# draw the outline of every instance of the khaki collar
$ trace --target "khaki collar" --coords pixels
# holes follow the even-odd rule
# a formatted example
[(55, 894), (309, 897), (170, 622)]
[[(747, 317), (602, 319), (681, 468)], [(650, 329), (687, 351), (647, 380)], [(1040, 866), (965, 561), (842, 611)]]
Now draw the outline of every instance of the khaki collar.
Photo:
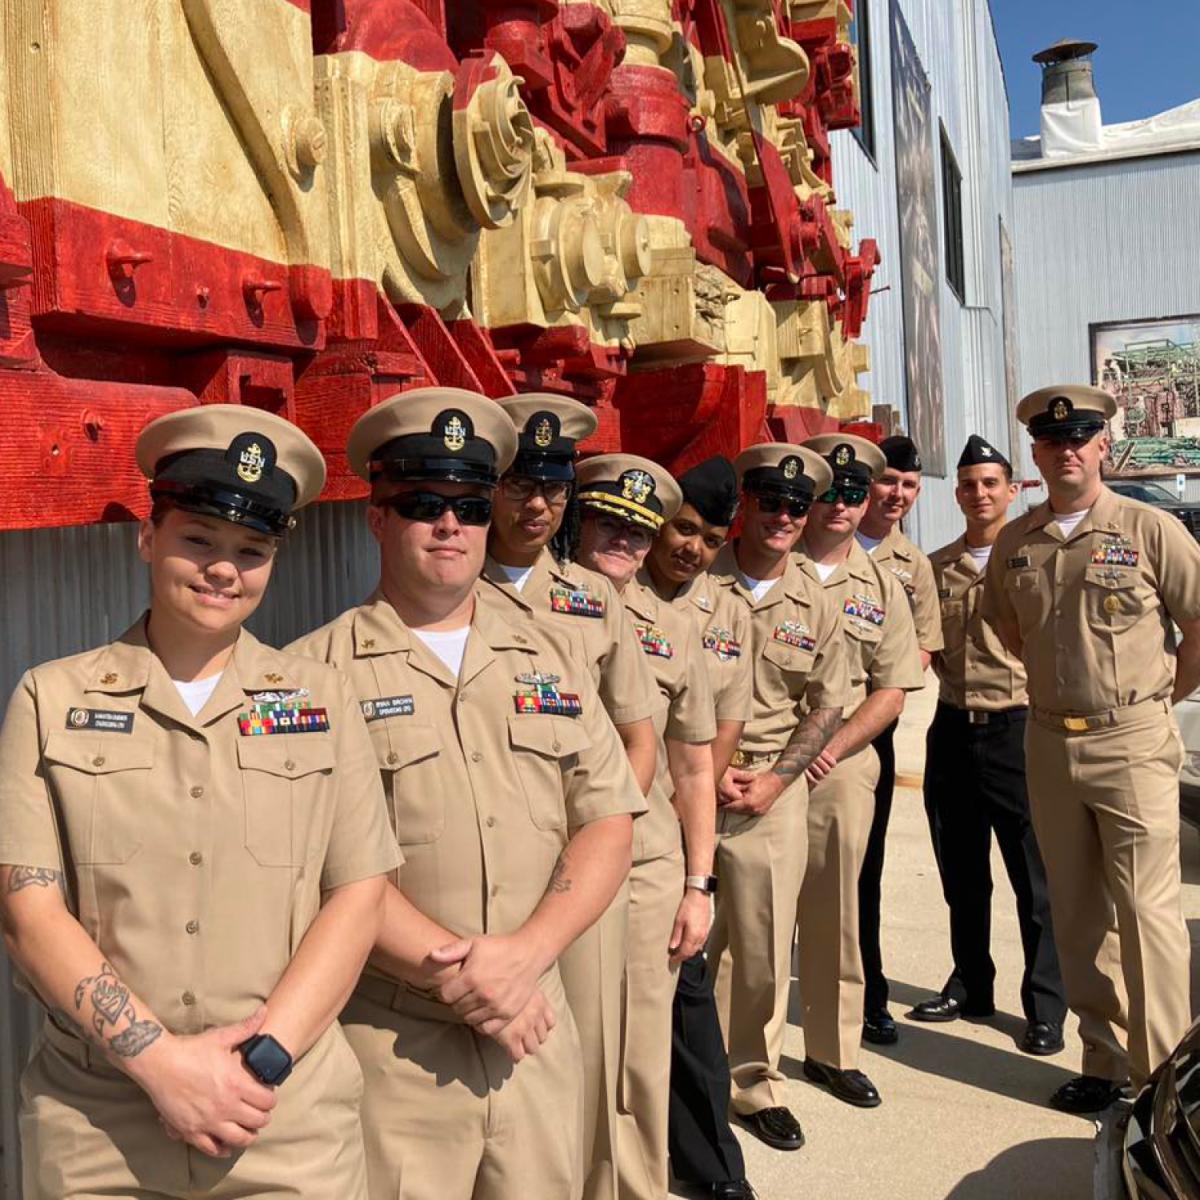
[(1029, 514), (1029, 532), (1044, 529), (1051, 538), (1064, 543), (1072, 542), (1088, 533), (1099, 530), (1119, 534), (1122, 530), (1118, 519), (1119, 499), (1112, 490), (1102, 485), (1100, 493), (1091, 509), (1068, 538), (1064, 538), (1059, 528), (1048, 528), (1056, 523), (1057, 517), (1050, 508), (1049, 501), (1045, 501)]
[[(875, 549), (874, 553), (869, 556), (874, 562), (880, 562), (890, 558), (896, 558), (908, 562), (914, 561), (913, 545), (902, 531), (897, 522)], [(861, 543), (856, 542), (861, 550)]]
[(800, 564), (794, 552), (789, 552), (782, 577), (777, 581), (781, 586), (771, 588), (761, 601), (756, 601), (744, 582), (747, 577), (738, 564), (736, 556), (736, 542), (729, 542), (722, 548), (709, 573), (710, 578), (715, 585), (729, 588), (745, 601), (754, 612), (767, 609), (779, 603), (786, 597), (800, 603), (810, 603)]
[(624, 592), (620, 593), (623, 606), (639, 617), (652, 623), (658, 620), (660, 608), (664, 603), (657, 595), (652, 588), (636, 577), (626, 585)]
[(868, 585), (877, 581), (874, 571), (874, 558), (868, 554), (854, 538), (847, 558), (823, 581), (817, 572), (815, 564), (808, 554), (803, 538), (799, 544), (802, 552), (800, 559), (809, 578), (819, 586), (827, 589), (835, 587), (846, 577)]

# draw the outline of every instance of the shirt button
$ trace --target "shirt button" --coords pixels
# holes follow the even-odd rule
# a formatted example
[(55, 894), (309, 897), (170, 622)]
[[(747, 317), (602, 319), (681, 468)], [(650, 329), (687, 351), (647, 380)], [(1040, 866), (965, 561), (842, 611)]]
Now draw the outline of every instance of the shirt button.
[(192, 851), (189, 855), (189, 861), (192, 865), (197, 866), (201, 864), (203, 860), (203, 856), (201, 852), (197, 851)]
[(188, 1007), (194, 1006), (196, 1002), (196, 996), (190, 991), (186, 991), (181, 995), (181, 1000), (184, 1005)]
[(386, 760), (389, 765), (394, 765), (398, 762), (399, 758), (396, 752), (392, 751), (388, 753)]
[(194, 934), (198, 933), (200, 926), (198, 921), (194, 919), (188, 921), (185, 927), (188, 934)]
[(471, 761), (477, 763), (482, 761), (483, 756), (480, 752), (476, 751), (471, 753)]
[(190, 794), (192, 798), (198, 799), (202, 797), (204, 793), (204, 788), (198, 785), (192, 787), (190, 790)]
[(96, 755), (92, 761), (94, 766), (99, 767), (103, 766), (106, 760), (104, 755)]
[(490, 894), (493, 898), (497, 896), (499, 891), (499, 884), (493, 884), (490, 889)]
[(294, 761), (295, 760), (287, 759), (284, 764), (285, 769), (289, 771), (294, 771), (296, 765)]
[(557, 752), (561, 750), (561, 746), (560, 742), (556, 740), (553, 744), (552, 749)]
[(486, 819), (486, 825), (490, 828), (496, 826), (496, 817), (489, 815)]

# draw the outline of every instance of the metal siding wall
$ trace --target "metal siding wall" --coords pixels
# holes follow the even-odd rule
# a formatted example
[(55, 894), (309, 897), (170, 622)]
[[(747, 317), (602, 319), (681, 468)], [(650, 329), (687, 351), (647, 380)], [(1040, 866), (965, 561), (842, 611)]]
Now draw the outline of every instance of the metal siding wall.
[[(6, 635), (0, 645), (0, 690), (6, 699), (29, 666), (86, 650), (118, 637), (144, 610), (149, 598), (147, 570), (137, 557), (135, 524), (116, 524), (0, 534), (0, 620)], [(365, 503), (317, 505), (303, 513), (280, 553), (267, 597), (251, 624), (255, 634), (270, 644), (281, 645), (327, 621), (368, 596), (378, 578), (378, 555), (364, 519)], [(19, 1143), (17, 1129), (18, 1079), (41, 1022), (41, 1007), (14, 988), (8, 958), (0, 953), (0, 1143), (3, 1147), (3, 1196), (16, 1200), (21, 1196)]]
[(1200, 222), (1195, 211), (1200, 189), (1200, 151), (1191, 153), (1014, 174), (1017, 282), (1021, 297), (1019, 326), (1022, 357), (1022, 390), (1026, 392), (1058, 382), (1092, 382), (1089, 324), (1200, 313), (1200, 280), (1195, 267), (1200, 258)]
[[(998, 224), (1002, 216), (1013, 237), (1007, 95), (987, 0), (902, 0), (901, 5), (932, 87), (936, 192), (941, 207), (939, 122), (944, 124), (962, 171), (967, 304), (961, 303), (945, 281), (944, 242), (939, 245), (942, 275), (940, 303), (947, 457), (951, 472), (946, 479), (927, 478), (908, 531), (928, 551), (953, 539), (960, 531), (960, 517), (953, 499), (953, 464), (968, 434), (978, 431), (1001, 448), (1009, 446)], [(871, 347), (871, 372), (863, 381), (875, 400), (905, 410), (902, 315), (890, 48), (890, 0), (861, 0), (869, 6), (876, 127), (876, 160), (873, 164), (849, 131), (833, 134), (834, 172), (839, 206), (855, 213), (854, 237), (875, 237), (884, 259), (873, 281), (876, 291), (862, 340)]]

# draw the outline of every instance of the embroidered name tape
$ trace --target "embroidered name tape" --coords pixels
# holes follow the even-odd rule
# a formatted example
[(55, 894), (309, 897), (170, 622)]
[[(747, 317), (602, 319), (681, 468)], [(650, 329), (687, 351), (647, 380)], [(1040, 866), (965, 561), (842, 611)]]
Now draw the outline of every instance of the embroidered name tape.
[(412, 694), (403, 695), (363, 700), (360, 705), (364, 717), (368, 723), (376, 720), (394, 717), (413, 715), (415, 708)]
[(856, 594), (845, 599), (844, 604), (844, 613), (848, 616), (859, 619), (877, 626), (882, 626), (886, 616), (886, 610), (877, 604), (873, 597)]
[(1029, 555), (1019, 555), (1011, 557), (1006, 560), (1006, 565), (1008, 569), (1016, 569), (1027, 568), (1031, 566), (1031, 559)]
[(663, 631), (653, 626), (637, 625), (636, 629), (644, 652), (648, 655), (670, 659), (674, 656), (673, 646)]
[(811, 632), (807, 626), (793, 621), (784, 621), (775, 627), (772, 634), (773, 640), (807, 651), (815, 650), (815, 639), (811, 636)]
[(702, 637), (703, 648), (714, 653), (722, 661), (730, 661), (741, 656), (741, 642), (735, 638), (730, 630), (715, 626), (711, 626), (704, 633)]
[(67, 729), (122, 733), (127, 734), (132, 733), (135, 713), (118, 711), (72, 708), (67, 711), (66, 724)]
[(253, 705), (249, 710), (238, 714), (237, 720), (241, 736), (256, 736), (280, 734), (292, 734), (329, 731), (330, 727), (326, 709), (274, 704)]
[(592, 596), (586, 590), (561, 587), (551, 587), (549, 595), (551, 611), (592, 618), (602, 618), (605, 614), (605, 604), (602, 599)]

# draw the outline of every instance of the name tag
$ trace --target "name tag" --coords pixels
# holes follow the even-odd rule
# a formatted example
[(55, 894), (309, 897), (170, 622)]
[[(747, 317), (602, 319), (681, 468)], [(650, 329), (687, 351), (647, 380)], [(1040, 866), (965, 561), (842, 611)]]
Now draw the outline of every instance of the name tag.
[(130, 712), (76, 708), (70, 708), (67, 714), (65, 726), (69, 729), (131, 734), (136, 713)]
[(361, 701), (360, 707), (364, 717), (368, 723), (376, 720), (394, 717), (413, 715), (415, 708), (412, 694), (383, 697)]
[(940, 588), (938, 591), (938, 595), (939, 599), (943, 600), (951, 598), (951, 589), (947, 588)]
[(1006, 567), (1011, 570), (1018, 569), (1027, 568), (1032, 565), (1030, 555), (1019, 555), (1006, 559)]

